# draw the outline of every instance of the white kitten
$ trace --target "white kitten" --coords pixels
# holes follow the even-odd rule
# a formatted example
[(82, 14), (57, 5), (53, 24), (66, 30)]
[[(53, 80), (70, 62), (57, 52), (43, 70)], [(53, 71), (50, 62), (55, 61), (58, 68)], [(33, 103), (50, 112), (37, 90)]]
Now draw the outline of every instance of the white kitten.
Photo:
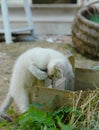
[(10, 105), (13, 100), (15, 101), (21, 113), (25, 112), (28, 108), (30, 102), (32, 98), (32, 93), (33, 87), (36, 83), (37, 80), (41, 80), (45, 81), (48, 77), (53, 78), (59, 78), (63, 76), (75, 77), (74, 76), (74, 74), (72, 70), (72, 67), (65, 55), (57, 51), (52, 49), (44, 48), (37, 47), (29, 50), (21, 55), (17, 60), (14, 66), (12, 77), (11, 79), (9, 91), (7, 96), (5, 100), (0, 109), (1, 115), (1, 117), (5, 118), (8, 117), (4, 114), (6, 110)]

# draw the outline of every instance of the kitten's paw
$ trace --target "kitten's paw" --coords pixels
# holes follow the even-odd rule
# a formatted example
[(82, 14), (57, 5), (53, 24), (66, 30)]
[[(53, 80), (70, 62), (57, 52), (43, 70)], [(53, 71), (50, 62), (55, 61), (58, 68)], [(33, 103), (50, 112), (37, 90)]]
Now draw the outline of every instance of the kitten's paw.
[(43, 72), (40, 74), (39, 75), (38, 79), (40, 80), (44, 80), (47, 79), (48, 76), (47, 73)]

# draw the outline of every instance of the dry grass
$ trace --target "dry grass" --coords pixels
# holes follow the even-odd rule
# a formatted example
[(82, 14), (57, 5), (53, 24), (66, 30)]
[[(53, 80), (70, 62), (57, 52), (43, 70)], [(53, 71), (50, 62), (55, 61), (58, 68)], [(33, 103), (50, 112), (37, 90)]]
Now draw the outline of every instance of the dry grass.
[(80, 109), (80, 111), (81, 112), (78, 117), (76, 114), (72, 114), (70, 122), (73, 126), (73, 127), (75, 130), (79, 128), (79, 129), (92, 130), (99, 130), (99, 89), (95, 89), (97, 90), (89, 91), (82, 91), (82, 90), (79, 92), (77, 92), (77, 98), (73, 106), (73, 111), (77, 111), (77, 109)]

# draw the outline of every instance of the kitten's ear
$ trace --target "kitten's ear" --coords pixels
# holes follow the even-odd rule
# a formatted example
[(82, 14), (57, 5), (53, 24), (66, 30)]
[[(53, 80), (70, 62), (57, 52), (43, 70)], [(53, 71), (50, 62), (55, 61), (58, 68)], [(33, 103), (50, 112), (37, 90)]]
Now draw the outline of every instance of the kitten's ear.
[(55, 69), (59, 70), (60, 71), (64, 71), (64, 66), (60, 64), (56, 65), (55, 64)]
[(64, 66), (60, 64), (56, 65), (55, 64), (55, 69), (58, 70), (59, 74), (62, 79), (64, 71)]

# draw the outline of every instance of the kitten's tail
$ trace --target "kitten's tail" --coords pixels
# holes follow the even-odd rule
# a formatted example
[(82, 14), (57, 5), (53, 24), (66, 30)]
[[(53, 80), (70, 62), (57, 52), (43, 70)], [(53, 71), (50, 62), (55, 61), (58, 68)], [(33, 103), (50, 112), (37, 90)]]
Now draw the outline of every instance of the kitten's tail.
[(0, 109), (1, 109), (2, 112), (6, 112), (6, 111), (9, 107), (13, 101), (13, 99), (10, 93), (8, 93), (7, 96)]
[(0, 119), (4, 120), (8, 120), (6, 121), (11, 122), (12, 121), (5, 113), (6, 111), (9, 107), (13, 101), (13, 99), (11, 95), (10, 94), (9, 92), (5, 100), (0, 108)]

